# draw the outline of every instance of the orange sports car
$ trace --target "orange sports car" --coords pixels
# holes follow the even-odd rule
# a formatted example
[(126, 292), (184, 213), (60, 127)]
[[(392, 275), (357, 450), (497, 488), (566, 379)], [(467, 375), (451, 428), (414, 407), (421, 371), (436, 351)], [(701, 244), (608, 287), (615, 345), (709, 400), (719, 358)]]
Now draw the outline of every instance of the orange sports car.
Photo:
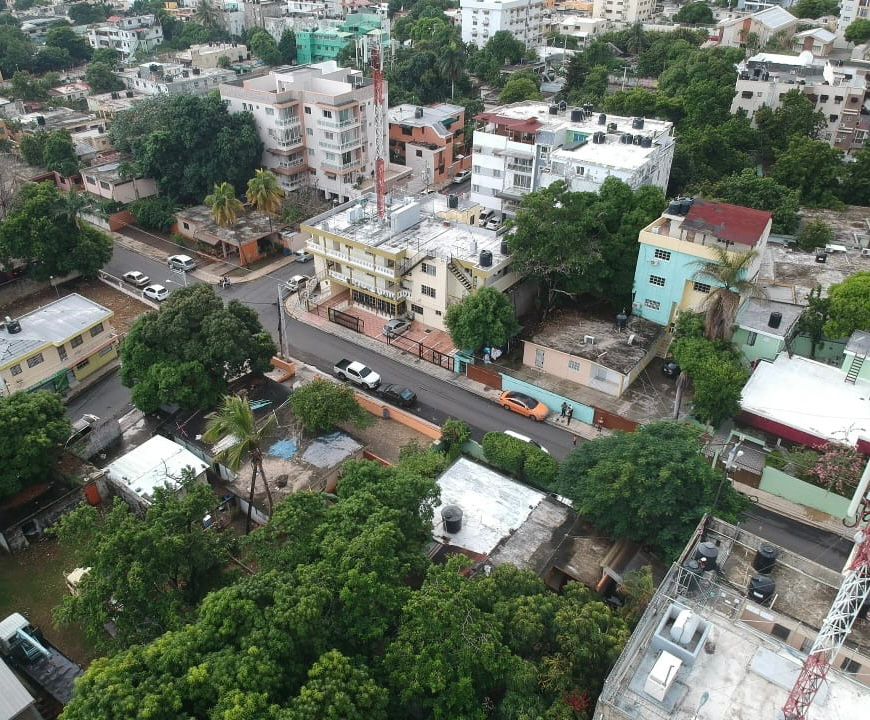
[(504, 408), (539, 422), (543, 422), (549, 414), (549, 410), (547, 406), (539, 401), (529, 396), (519, 392), (511, 391), (506, 391), (501, 394), (499, 398), (500, 405)]

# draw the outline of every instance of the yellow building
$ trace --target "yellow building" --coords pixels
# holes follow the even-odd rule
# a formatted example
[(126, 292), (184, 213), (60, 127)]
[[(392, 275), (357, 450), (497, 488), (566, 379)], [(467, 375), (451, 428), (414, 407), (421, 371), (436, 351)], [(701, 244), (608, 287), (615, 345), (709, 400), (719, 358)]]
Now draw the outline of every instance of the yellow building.
[(78, 294), (74, 293), (15, 319), (7, 318), (0, 326), (0, 394), (9, 395), (17, 392), (46, 389), (64, 392), (117, 358), (118, 336), (111, 324), (112, 311)]

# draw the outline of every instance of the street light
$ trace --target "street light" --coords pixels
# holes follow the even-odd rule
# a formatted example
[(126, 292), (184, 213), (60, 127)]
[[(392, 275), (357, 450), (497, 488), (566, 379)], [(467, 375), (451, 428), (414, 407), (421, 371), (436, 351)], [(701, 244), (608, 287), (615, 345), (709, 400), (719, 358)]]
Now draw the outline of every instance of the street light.
[(698, 706), (695, 711), (692, 720), (697, 720), (701, 709), (709, 700), (709, 692), (705, 691), (702, 695), (699, 702)]
[(711, 509), (710, 514), (714, 514), (723, 486), (726, 480), (731, 480), (728, 476), (733, 469), (738, 459), (744, 455), (744, 451), (739, 449), (742, 444), (743, 440), (740, 440), (731, 450), (726, 461), (724, 475), (718, 486), (716, 495)]
[(50, 276), (50, 283), (54, 288), (56, 290), (57, 298), (60, 299), (60, 295), (58, 286), (54, 283), (55, 278), (52, 274), (52, 276)]

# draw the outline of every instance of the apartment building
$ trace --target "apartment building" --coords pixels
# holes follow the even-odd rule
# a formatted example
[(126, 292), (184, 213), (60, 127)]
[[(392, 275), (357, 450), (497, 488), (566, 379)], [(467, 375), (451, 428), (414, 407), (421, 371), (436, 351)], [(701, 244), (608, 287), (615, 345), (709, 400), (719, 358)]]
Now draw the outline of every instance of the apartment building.
[(202, 70), (218, 68), (223, 57), (230, 63), (240, 63), (250, 58), (248, 49), (243, 43), (213, 43), (193, 45), (186, 50), (176, 54), (176, 59), (183, 63)]
[(654, 14), (656, 4), (655, 0), (593, 0), (592, 18), (601, 18), (615, 23), (632, 24), (645, 22), (651, 20)]
[(822, 58), (813, 57), (811, 52), (806, 51), (797, 56), (766, 53), (756, 54), (740, 65), (736, 85), (736, 93), (730, 110), (733, 114), (743, 109), (751, 119), (763, 105), (775, 110), (789, 91), (798, 90), (812, 101), (816, 109), (822, 112), (828, 125), (819, 137), (847, 154), (864, 148), (870, 126), (870, 118), (868, 114), (867, 79), (868, 65), (851, 61), (850, 65), (836, 65)]
[(509, 31), (515, 38), (523, 42), (527, 49), (533, 49), (543, 44), (546, 30), (545, 17), (546, 13), (544, 0), (461, 0), (461, 36), (463, 42), (473, 44), (480, 48), (484, 47), (490, 38), (498, 31)]
[(506, 243), (492, 231), (446, 220), (450, 200), (438, 193), (416, 198), (395, 199), (388, 209), (386, 223), (377, 218), (375, 197), (369, 195), (304, 222), (301, 229), (311, 235), (306, 248), (314, 255), (317, 278), (334, 295), (347, 291), (349, 303), (386, 317), (409, 314), (424, 324), (443, 330), (447, 306), (484, 286), (506, 292), (523, 278), (514, 271)]
[(608, 177), (616, 177), (634, 188), (650, 185), (666, 190), (674, 152), (673, 124), (667, 121), (625, 117), (593, 113), (590, 105), (583, 108), (570, 108), (564, 103), (550, 105), (540, 102), (525, 102), (501, 107), (479, 115), (480, 125), (473, 137), (471, 200), (501, 213), (513, 214), (524, 195), (561, 180), (573, 191), (596, 192)]
[(118, 337), (111, 323), (112, 311), (78, 294), (73, 293), (19, 317), (0, 324), (0, 394), (10, 395), (17, 392), (47, 389), (63, 392), (117, 358)]
[(465, 140), (465, 115), (463, 106), (442, 103), (427, 107), (404, 104), (388, 109), (390, 161), (412, 168), (416, 177), (421, 178), (426, 185), (440, 185), (455, 177), (457, 173), (471, 169), (471, 156), (467, 152)]
[[(250, 112), (254, 117), (264, 148), (262, 165), (276, 174), (283, 188), (289, 192), (304, 187), (314, 187), (328, 197), (346, 201), (358, 193), (358, 188), (373, 176), (375, 163), (375, 124), (373, 111), (374, 95), (371, 80), (358, 70), (339, 67), (334, 60), (309, 66), (280, 68), (260, 77), (233, 81), (220, 86), (220, 93), (230, 112)], [(382, 147), (387, 148), (386, 122)]]
[(113, 16), (107, 19), (106, 23), (95, 26), (89, 28), (87, 34), (88, 43), (95, 49), (108, 48), (117, 50), (121, 55), (122, 60), (129, 60), (138, 50), (147, 51), (152, 50), (163, 42), (163, 30), (153, 13), (144, 15), (127, 17)]
[(723, 20), (719, 22), (716, 29), (719, 47), (744, 47), (751, 46), (757, 48), (763, 47), (775, 37), (793, 36), (798, 24), (798, 19), (786, 10), (778, 6), (772, 6), (750, 15)]
[(370, 34), (377, 34), (381, 39), (381, 44), (385, 47), (389, 47), (388, 21), (376, 13), (349, 13), (344, 21), (331, 26), (328, 21), (321, 21), (318, 26), (296, 31), (297, 64), (301, 65), (333, 60), (350, 44), (360, 41), (365, 42), (364, 60), (368, 58), (367, 44), (364, 39)]
[(858, 19), (870, 19), (870, 2), (867, 0), (841, 0), (839, 11), (839, 17), (837, 23), (837, 31), (838, 35), (842, 36), (848, 26)]
[(754, 280), (757, 276), (772, 224), (772, 213), (729, 204), (687, 199), (673, 201), (663, 214), (639, 233), (639, 249), (633, 289), (633, 314), (661, 325), (670, 325), (680, 311), (700, 312), (711, 291), (717, 287), (715, 279), (699, 274), (700, 264), (717, 260), (717, 250), (723, 250), (733, 257), (753, 251), (757, 254), (745, 271), (745, 280)]
[(148, 62), (116, 73), (131, 92), (146, 95), (204, 95), (217, 89), (221, 84), (237, 78), (234, 70), (215, 67), (207, 69), (193, 68), (177, 63)]

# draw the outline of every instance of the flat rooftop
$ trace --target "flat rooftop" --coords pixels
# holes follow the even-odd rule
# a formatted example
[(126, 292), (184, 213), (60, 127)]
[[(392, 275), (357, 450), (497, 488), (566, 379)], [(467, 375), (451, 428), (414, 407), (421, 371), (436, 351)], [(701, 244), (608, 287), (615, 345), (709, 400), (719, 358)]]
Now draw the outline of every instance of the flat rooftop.
[(603, 318), (572, 311), (564, 311), (551, 315), (547, 322), (534, 332), (531, 342), (592, 361), (623, 374), (630, 372), (644, 357), (663, 332), (662, 326), (636, 316), (629, 316), (625, 330), (619, 330), (615, 318)]
[[(256, 210), (251, 210), (244, 214), (239, 216), (231, 228), (220, 227), (214, 220), (211, 209), (206, 204), (187, 208), (177, 213), (178, 220), (188, 220), (207, 232), (211, 235), (231, 243), (241, 241), (255, 240), (281, 230), (286, 225), (277, 220), (271, 220), (266, 214)], [(209, 239), (197, 235), (197, 239), (209, 243)]]
[(844, 351), (858, 355), (862, 355), (870, 354), (870, 332), (856, 330), (850, 337)]
[[(667, 720), (773, 720), (785, 702), (806, 654), (798, 648), (812, 642), (842, 579), (840, 574), (780, 548), (771, 574), (776, 584), (773, 602), (763, 606), (748, 597), (749, 579), (758, 572), (752, 568), (752, 560), (765, 539), (711, 517), (705, 529), (702, 524), (689, 546), (664, 579), (604, 686), (595, 714), (596, 719)], [(861, 709), (870, 706), (870, 689), (834, 664), (810, 714), (813, 720), (834, 720), (861, 715)], [(673, 642), (669, 632), (675, 610), (687, 609), (697, 616), (705, 633), (691, 658), (688, 644)], [(653, 666), (664, 650), (684, 660), (661, 701), (645, 690)], [(702, 573), (694, 583), (680, 566), (692, 557), (702, 539), (718, 547), (719, 572)], [(843, 648), (856, 663), (867, 657), (868, 628), (858, 623)], [(787, 642), (772, 632), (786, 634)]]
[(570, 106), (551, 115), (550, 109), (557, 106), (541, 101), (527, 101), (497, 107), (490, 111), (477, 115), (478, 119), (498, 125), (510, 125), (512, 121), (527, 125), (534, 131), (548, 130), (553, 132), (569, 130), (590, 134), (601, 131), (606, 131), (608, 125), (615, 124), (617, 133), (629, 133), (644, 136), (654, 136), (669, 135), (673, 127), (673, 123), (664, 120), (644, 118), (643, 128), (637, 128), (633, 126), (635, 118), (630, 117), (605, 114), (606, 120), (604, 124), (599, 123), (601, 113), (590, 113), (583, 111), (582, 119), (572, 119), (572, 114), (579, 109)]
[(307, 227), (332, 233), (381, 251), (396, 254), (404, 252), (414, 254), (425, 251), (432, 255), (446, 259), (455, 257), (469, 264), (479, 265), (480, 252), (485, 251), (492, 253), (492, 267), (496, 267), (509, 257), (502, 250), (502, 238), (493, 231), (441, 219), (438, 214), (448, 210), (446, 197), (437, 192), (415, 198), (394, 196), (388, 199), (387, 221), (383, 222), (377, 217), (375, 196), (371, 194), (331, 210), (302, 223)]
[[(455, 130), (451, 130), (443, 124), (445, 120), (457, 119), (464, 111), (464, 107), (445, 103), (428, 106), (419, 106), (411, 104), (401, 104), (388, 109), (388, 119), (390, 123), (403, 125), (411, 127), (431, 127), (442, 137), (450, 137)], [(423, 112), (418, 118), (418, 110)]]
[[(748, 298), (738, 310), (735, 323), (740, 327), (755, 332), (770, 336), (782, 338), (786, 337), (800, 317), (804, 308), (795, 304), (775, 301), (764, 298)], [(781, 321), (778, 328), (770, 327), (770, 319), (773, 312), (781, 313)]]
[(845, 382), (845, 373), (840, 369), (799, 356), (789, 357), (784, 351), (772, 362), (760, 362), (742, 391), (741, 406), (743, 411), (827, 441), (845, 442), (851, 445), (870, 440), (870, 383), (859, 379), (853, 384)]
[(99, 323), (112, 318), (112, 311), (76, 293), (72, 293), (15, 319), (20, 323), (20, 332), (10, 334), (7, 327), (0, 329), (0, 364), (7, 365), (47, 345), (59, 345)]

